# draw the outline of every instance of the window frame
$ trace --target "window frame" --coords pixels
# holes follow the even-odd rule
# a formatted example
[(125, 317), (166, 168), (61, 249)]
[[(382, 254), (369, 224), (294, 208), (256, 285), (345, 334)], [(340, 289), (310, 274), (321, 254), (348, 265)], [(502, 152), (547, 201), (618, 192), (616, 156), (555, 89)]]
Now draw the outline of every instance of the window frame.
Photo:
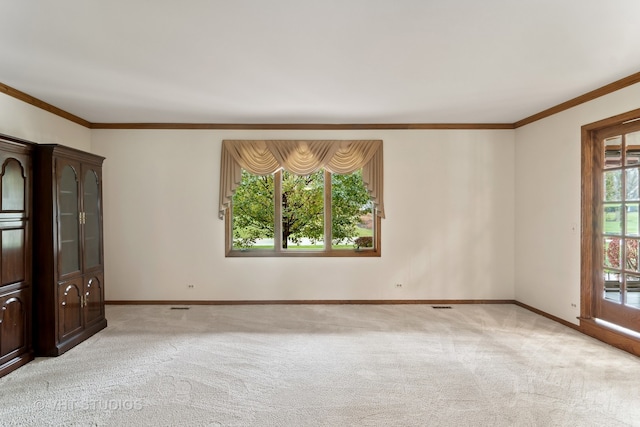
[(281, 187), (282, 177), (282, 168), (274, 173), (274, 203), (275, 207), (274, 220), (274, 250), (265, 249), (255, 250), (250, 249), (244, 250), (233, 249), (233, 209), (231, 201), (225, 212), (225, 257), (232, 257), (381, 257), (381, 217), (374, 206), (373, 212), (374, 222), (373, 248), (333, 249), (331, 242), (332, 229), (331, 188), (331, 172), (324, 170), (324, 234), (325, 248), (321, 250), (287, 249), (282, 249), (282, 205), (281, 201), (282, 193)]

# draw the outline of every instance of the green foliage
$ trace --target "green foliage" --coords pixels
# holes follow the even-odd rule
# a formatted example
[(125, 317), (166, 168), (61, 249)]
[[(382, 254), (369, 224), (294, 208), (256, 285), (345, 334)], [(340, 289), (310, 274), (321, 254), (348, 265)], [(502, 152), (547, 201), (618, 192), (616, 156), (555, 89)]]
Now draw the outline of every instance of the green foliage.
[(247, 248), (253, 246), (258, 239), (265, 238), (274, 238), (274, 175), (262, 176), (253, 175), (243, 170), (241, 183), (236, 190), (232, 201), (233, 213), (233, 235), (234, 247)]
[(324, 237), (324, 173), (320, 171), (308, 176), (296, 176), (284, 170), (282, 181), (282, 232), (283, 248), (287, 248), (289, 240), (297, 244), (304, 238), (309, 238), (313, 244)]
[[(285, 171), (282, 175), (282, 237), (283, 247), (287, 248), (288, 242), (299, 243), (303, 239), (308, 239), (313, 243), (324, 239), (324, 172), (320, 171), (308, 176), (297, 176)], [(260, 177), (243, 171), (241, 184), (237, 189), (233, 199), (233, 233), (234, 247), (247, 248), (252, 247), (258, 239), (274, 238), (274, 175)], [(334, 243), (352, 242), (354, 237), (358, 236), (358, 227), (360, 216), (372, 211), (370, 197), (362, 182), (361, 171), (346, 175), (332, 175), (332, 226)]]
[(626, 182), (626, 196), (625, 194), (627, 200), (638, 200), (640, 197), (640, 172), (638, 168), (632, 168), (626, 170), (625, 180)]
[(609, 171), (604, 174), (605, 188), (605, 200), (614, 201), (621, 200), (622, 190), (622, 183), (621, 181), (622, 173), (619, 169), (615, 171)]
[(346, 241), (352, 241), (354, 236), (357, 236), (357, 226), (360, 222), (360, 216), (364, 215), (372, 211), (372, 206), (369, 193), (363, 183), (361, 171), (347, 175), (332, 175), (332, 237), (334, 244)]

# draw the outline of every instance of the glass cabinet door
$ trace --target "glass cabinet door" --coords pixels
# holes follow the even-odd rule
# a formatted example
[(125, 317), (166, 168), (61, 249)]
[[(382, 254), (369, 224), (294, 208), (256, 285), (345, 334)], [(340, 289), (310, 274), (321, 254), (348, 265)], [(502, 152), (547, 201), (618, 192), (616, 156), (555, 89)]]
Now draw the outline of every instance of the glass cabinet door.
[(60, 260), (60, 274), (65, 274), (80, 270), (80, 260), (79, 253), (80, 247), (79, 234), (79, 223), (78, 182), (75, 170), (67, 164), (63, 169), (61, 176), (59, 190), (60, 239), (61, 245)]
[(1, 178), (2, 183), (1, 187), (2, 195), (1, 207), (2, 211), (25, 211), (25, 194), (26, 190), (25, 185), (25, 179), (23, 175), (23, 169), (21, 163), (16, 159), (8, 158), (3, 165), (3, 172)]
[(84, 218), (84, 254), (85, 268), (90, 268), (100, 265), (100, 250), (101, 246), (100, 237), (99, 196), (100, 195), (97, 174), (92, 170), (88, 170), (85, 174), (83, 186)]
[(25, 215), (26, 181), (22, 164), (18, 159), (8, 158), (4, 163), (0, 177), (1, 184), (0, 189), (2, 194), (0, 207), (3, 215), (7, 220), (11, 217), (11, 221), (2, 222), (0, 228), (0, 286), (25, 281), (29, 277), (27, 273), (29, 255), (27, 238), (27, 220)]

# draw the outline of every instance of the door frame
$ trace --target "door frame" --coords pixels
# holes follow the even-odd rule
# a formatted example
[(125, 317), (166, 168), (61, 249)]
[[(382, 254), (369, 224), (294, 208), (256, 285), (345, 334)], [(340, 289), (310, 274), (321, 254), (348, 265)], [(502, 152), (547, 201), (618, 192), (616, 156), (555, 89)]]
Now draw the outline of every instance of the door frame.
[[(582, 140), (581, 147), (581, 224), (581, 295), (580, 316), (581, 326), (587, 328), (595, 328), (598, 310), (597, 305), (599, 300), (598, 291), (601, 286), (602, 278), (600, 273), (603, 256), (600, 239), (601, 217), (597, 209), (602, 198), (601, 172), (603, 168), (603, 155), (598, 142), (597, 132), (605, 128), (622, 125), (640, 118), (640, 108), (632, 111), (582, 126), (581, 131)], [(634, 331), (640, 333), (640, 326)]]

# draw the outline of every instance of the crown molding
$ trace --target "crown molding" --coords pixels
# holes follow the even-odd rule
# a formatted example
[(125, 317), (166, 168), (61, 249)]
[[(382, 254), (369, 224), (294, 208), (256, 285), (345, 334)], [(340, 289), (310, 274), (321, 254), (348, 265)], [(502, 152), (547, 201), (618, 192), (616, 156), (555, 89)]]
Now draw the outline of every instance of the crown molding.
[(85, 127), (90, 128), (92, 124), (88, 121), (43, 101), (0, 82), (0, 92), (34, 106), (48, 112), (76, 123)]
[(514, 129), (513, 124), (492, 123), (443, 123), (439, 124), (419, 123), (391, 123), (385, 124), (381, 123), (367, 124), (316, 124), (312, 123), (302, 124), (235, 124), (213, 123), (91, 123), (91, 129), (141, 129), (145, 130), (156, 129), (201, 130), (317, 130), (398, 130), (427, 129), (434, 130), (443, 129), (447, 130), (456, 129)]
[(640, 82), (640, 72), (638, 72), (572, 99), (520, 120), (513, 123), (398, 123), (348, 124), (267, 124), (199, 123), (93, 123), (4, 84), (0, 82), (0, 92), (83, 126), (91, 129), (154, 130), (481, 130), (516, 129), (616, 91)]
[(595, 99), (640, 82), (640, 72), (638, 72), (609, 84), (567, 101), (545, 110), (531, 116), (525, 118), (514, 123), (514, 128), (518, 128), (558, 113)]

